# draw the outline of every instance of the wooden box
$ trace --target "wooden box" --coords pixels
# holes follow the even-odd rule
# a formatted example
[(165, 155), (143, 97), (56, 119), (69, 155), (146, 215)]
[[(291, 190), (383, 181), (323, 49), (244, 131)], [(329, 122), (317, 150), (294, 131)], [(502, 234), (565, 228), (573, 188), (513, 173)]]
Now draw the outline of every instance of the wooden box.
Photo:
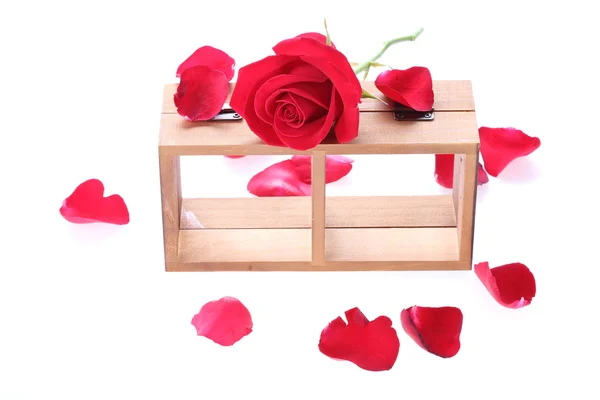
[[(167, 271), (260, 271), (464, 270), (471, 269), (479, 143), (471, 81), (434, 81), (435, 103), (433, 121), (410, 121), (396, 120), (390, 107), (373, 99), (362, 99), (359, 137), (348, 144), (325, 143), (307, 152), (266, 145), (251, 132), (244, 121), (226, 121), (188, 122), (177, 113), (172, 101), (177, 84), (170, 84), (165, 86), (159, 145), (160, 179), (161, 184), (165, 263)], [(222, 199), (181, 199), (180, 156), (221, 155), (289, 155), (294, 154), (312, 154), (312, 196)], [(451, 154), (455, 154), (454, 187), (452, 194), (427, 196), (352, 197), (325, 197), (325, 155), (388, 154)], [(193, 213), (204, 228), (195, 230), (182, 217), (183, 211)], [(362, 85), (373, 94), (381, 95), (370, 81)]]

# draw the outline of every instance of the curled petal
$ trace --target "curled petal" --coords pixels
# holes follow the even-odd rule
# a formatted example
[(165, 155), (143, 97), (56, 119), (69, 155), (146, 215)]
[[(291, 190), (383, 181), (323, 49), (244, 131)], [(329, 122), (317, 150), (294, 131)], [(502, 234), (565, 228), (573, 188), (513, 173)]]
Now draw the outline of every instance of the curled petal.
[(541, 143), (539, 138), (529, 136), (522, 131), (514, 128), (496, 128), (480, 127), (479, 130), (481, 152), (486, 171), (492, 176), (497, 177), (514, 159), (528, 155), (540, 147)]
[(512, 263), (490, 269), (488, 262), (481, 262), (474, 266), (474, 272), (495, 300), (504, 307), (516, 309), (529, 305), (536, 294), (536, 283), (535, 278), (527, 266), (521, 263)]
[(80, 184), (69, 197), (64, 200), (59, 212), (67, 221), (78, 224), (82, 224), (98, 222), (120, 225), (128, 224), (130, 219), (128, 209), (122, 197), (116, 194), (104, 198), (104, 185), (99, 179), (90, 179)]
[(340, 316), (329, 323), (327, 327), (321, 333), (319, 344), (319, 349), (322, 354), (334, 359), (350, 361), (363, 369), (371, 371), (383, 371), (390, 370), (395, 363), (399, 352), (400, 344), (396, 331), (392, 326), (392, 322), (387, 316), (381, 316), (372, 321), (368, 320), (358, 308), (354, 308), (345, 312), (348, 323), (346, 324)]
[(443, 358), (449, 358), (455, 356), (460, 349), (460, 334), (462, 329), (463, 319), (463, 315), (460, 309), (455, 307), (426, 307), (415, 306), (405, 309), (401, 313), (401, 320), (402, 326), (406, 333), (423, 349), (433, 354)]
[(191, 322), (196, 329), (197, 335), (205, 337), (223, 346), (231, 346), (252, 332), (253, 324), (249, 310), (237, 299), (232, 297), (224, 297), (218, 300), (206, 303), (201, 309), (193, 318)]
[(268, 167), (251, 178), (247, 186), (248, 191), (256, 196), (263, 197), (296, 196), (307, 196), (311, 194), (311, 186), (301, 180), (299, 175), (294, 165), (291, 160), (285, 160)]
[(203, 65), (208, 67), (211, 69), (222, 72), (225, 76), (228, 82), (234, 77), (235, 60), (223, 51), (210, 46), (204, 46), (199, 48), (182, 63), (177, 69), (176, 76), (180, 77), (184, 70), (194, 66)]
[(386, 96), (403, 105), (419, 111), (428, 111), (432, 109), (434, 102), (434, 96), (432, 78), (429, 70), (425, 67), (412, 67), (406, 70), (386, 70), (379, 74), (375, 82), (376, 87)]
[[(454, 154), (435, 154), (435, 169), (434, 176), (437, 183), (445, 188), (453, 189), (454, 160)], [(489, 178), (485, 171), (480, 163), (478, 163), (477, 185), (482, 185), (489, 182)]]
[[(351, 171), (354, 160), (348, 157), (335, 155), (330, 156), (326, 156), (326, 183), (331, 183), (337, 181), (347, 175)], [(311, 156), (299, 155), (294, 155), (291, 160), (295, 167), (301, 180), (306, 183), (311, 183), (312, 173), (312, 160)]]

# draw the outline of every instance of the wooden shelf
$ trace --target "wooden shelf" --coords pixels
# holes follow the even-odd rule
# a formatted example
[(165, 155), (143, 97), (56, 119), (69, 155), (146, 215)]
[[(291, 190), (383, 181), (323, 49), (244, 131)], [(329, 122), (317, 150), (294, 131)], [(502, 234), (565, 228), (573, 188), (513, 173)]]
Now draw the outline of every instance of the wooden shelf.
[[(471, 268), (472, 260), (479, 138), (470, 81), (434, 81), (435, 103), (435, 117), (433, 121), (395, 121), (389, 106), (373, 99), (362, 99), (358, 138), (347, 144), (324, 142), (310, 151), (302, 152), (283, 147), (268, 146), (259, 140), (243, 121), (188, 122), (176, 113), (172, 99), (177, 85), (171, 84), (165, 86), (159, 145), (160, 174), (166, 271), (353, 271), (376, 270), (463, 270)], [(191, 155), (281, 155), (307, 154), (312, 156), (312, 196), (306, 197), (243, 198), (233, 199), (182, 199), (180, 157)], [(453, 194), (434, 196), (369, 196), (325, 197), (325, 166), (326, 154), (455, 154)], [(362, 84), (370, 92), (384, 99), (371, 82)]]

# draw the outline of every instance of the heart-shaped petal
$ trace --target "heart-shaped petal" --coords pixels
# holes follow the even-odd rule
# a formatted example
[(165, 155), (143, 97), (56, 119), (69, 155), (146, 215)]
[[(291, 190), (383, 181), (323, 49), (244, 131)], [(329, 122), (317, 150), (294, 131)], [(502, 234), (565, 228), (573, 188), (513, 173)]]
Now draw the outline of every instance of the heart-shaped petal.
[(122, 197), (116, 194), (104, 198), (104, 185), (99, 179), (90, 179), (80, 184), (69, 197), (64, 200), (59, 212), (67, 221), (78, 224), (82, 224), (100, 222), (121, 225), (128, 224), (130, 220), (128, 209)]
[(380, 73), (376, 79), (375, 84), (379, 91), (391, 99), (403, 105), (419, 111), (428, 111), (432, 109), (434, 102), (434, 94), (431, 73), (426, 67), (421, 67), (417, 66), (404, 70), (387, 70)]
[(340, 316), (331, 321), (321, 334), (319, 344), (319, 349), (322, 354), (334, 359), (350, 361), (363, 369), (371, 371), (383, 371), (390, 370), (395, 363), (399, 352), (400, 344), (396, 331), (392, 326), (392, 322), (387, 316), (381, 316), (372, 321), (368, 320), (358, 308), (353, 308), (345, 312), (348, 323), (346, 324)]
[[(326, 158), (326, 183), (331, 183), (339, 180), (348, 174), (352, 169), (352, 164), (354, 160), (348, 157), (339, 155), (328, 155)], [(312, 160), (311, 156), (299, 155), (295, 155), (290, 159), (295, 166), (301, 180), (306, 183), (311, 183), (312, 175)]]
[(187, 69), (195, 66), (202, 65), (209, 67), (211, 69), (222, 72), (226, 78), (230, 82), (234, 75), (235, 60), (222, 50), (209, 46), (204, 46), (199, 48), (182, 63), (177, 69), (176, 76), (180, 77), (183, 72)]
[(180, 82), (174, 95), (174, 103), (179, 114), (189, 121), (204, 121), (212, 119), (222, 110), (228, 94), (228, 82), (224, 74), (219, 71), (203, 65), (198, 65), (186, 69), (182, 72)]
[(463, 315), (460, 309), (455, 307), (426, 307), (415, 306), (405, 309), (401, 313), (401, 320), (402, 326), (405, 331), (420, 347), (429, 352), (443, 358), (449, 358), (455, 356), (458, 352), (460, 348), (460, 334), (462, 329), (463, 319)]
[(307, 196), (311, 194), (311, 185), (304, 182), (300, 179), (298, 172), (291, 160), (285, 160), (268, 167), (264, 170), (253, 176), (248, 183), (247, 188), (250, 193), (260, 197), (298, 196)]
[(218, 300), (208, 302), (200, 309), (199, 313), (194, 316), (191, 322), (196, 329), (198, 336), (203, 336), (223, 346), (231, 346), (252, 332), (253, 322), (249, 311), (238, 299), (231, 297), (224, 297)]
[(480, 144), (480, 148), (486, 171), (492, 176), (497, 177), (514, 159), (526, 156), (530, 154), (540, 147), (541, 143), (539, 138), (529, 136), (522, 131), (514, 128), (497, 128), (479, 127)]

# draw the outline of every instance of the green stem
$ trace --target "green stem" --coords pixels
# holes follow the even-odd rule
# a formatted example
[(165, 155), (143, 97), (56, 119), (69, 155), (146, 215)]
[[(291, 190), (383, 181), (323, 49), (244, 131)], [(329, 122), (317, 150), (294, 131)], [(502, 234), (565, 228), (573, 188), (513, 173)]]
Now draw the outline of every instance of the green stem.
[(425, 29), (421, 28), (418, 31), (411, 35), (397, 38), (390, 40), (385, 42), (383, 47), (375, 56), (368, 60), (362, 63), (354, 68), (354, 72), (357, 74), (365, 70), (371, 66), (371, 63), (377, 60), (386, 52), (388, 48), (395, 44), (402, 42), (409, 41), (415, 41), (423, 31)]

